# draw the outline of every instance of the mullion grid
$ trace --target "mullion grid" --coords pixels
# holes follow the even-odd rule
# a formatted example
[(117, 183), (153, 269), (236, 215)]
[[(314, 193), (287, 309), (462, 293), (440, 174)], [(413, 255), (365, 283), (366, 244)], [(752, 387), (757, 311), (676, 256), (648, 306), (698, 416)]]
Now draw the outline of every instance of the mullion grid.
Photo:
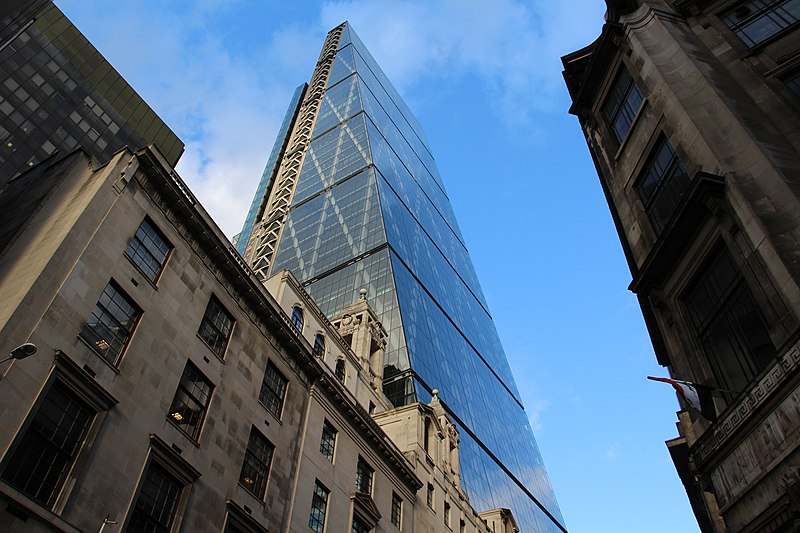
[(130, 337), (141, 312), (112, 281), (107, 285), (90, 316), (82, 329), (82, 334), (100, 353), (105, 360), (114, 365), (118, 362), (119, 357)]
[(171, 247), (166, 240), (147, 218), (141, 224), (130, 243), (126, 252), (138, 267), (139, 266), (151, 281), (155, 280), (163, 265), (167, 255)]
[(164, 468), (155, 463), (151, 463), (147, 470), (127, 530), (131, 531), (151, 533), (168, 533), (173, 519), (182, 487), (179, 482), (167, 473)]
[(286, 378), (284, 378), (273, 364), (269, 362), (266, 369), (259, 397), (259, 399), (275, 417), (280, 418), (281, 410), (285, 395), (287, 382)]
[(212, 296), (203, 317), (199, 331), (199, 335), (203, 340), (219, 357), (223, 356), (232, 328), (234, 321), (232, 317), (221, 305), (216, 298)]
[(337, 431), (326, 419), (323, 426), (323, 427), (320, 445), (320, 453), (327, 459), (332, 462), (334, 456)]
[(211, 385), (192, 363), (188, 362), (185, 368), (169, 412), (170, 418), (185, 432), (193, 439), (197, 438), (207, 409), (212, 389)]
[(240, 480), (245, 487), (259, 499), (263, 500), (265, 496), (266, 490), (267, 479), (274, 448), (264, 436), (253, 427), (251, 431), (240, 476)]
[(327, 488), (318, 481), (316, 481), (313, 494), (309, 521), (309, 527), (316, 533), (323, 533), (325, 524), (325, 517), (327, 509), (327, 503), (329, 492)]

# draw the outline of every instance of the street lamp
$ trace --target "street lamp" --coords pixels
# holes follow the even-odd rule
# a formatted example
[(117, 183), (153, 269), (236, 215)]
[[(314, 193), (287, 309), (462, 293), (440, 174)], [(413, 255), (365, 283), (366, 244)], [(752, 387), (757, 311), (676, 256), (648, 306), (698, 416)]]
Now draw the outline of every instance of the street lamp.
[(35, 354), (37, 351), (37, 347), (32, 343), (26, 343), (19, 346), (10, 352), (10, 356), (5, 359), (0, 360), (0, 364), (1, 364), (13, 359), (19, 360), (24, 359)]

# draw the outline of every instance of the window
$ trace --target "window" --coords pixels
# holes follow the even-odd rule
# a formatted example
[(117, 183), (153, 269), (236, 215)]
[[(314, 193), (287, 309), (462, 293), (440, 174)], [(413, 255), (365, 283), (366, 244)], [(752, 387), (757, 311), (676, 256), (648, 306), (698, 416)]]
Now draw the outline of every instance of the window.
[(325, 337), (321, 334), (317, 334), (315, 338), (313, 350), (313, 355), (319, 358), (323, 358), (325, 353)]
[(371, 494), (372, 489), (373, 475), (374, 471), (366, 462), (365, 460), (359, 457), (357, 464), (356, 479), (355, 484), (357, 491), (366, 494)]
[(202, 320), (198, 334), (203, 341), (210, 347), (215, 354), (222, 358), (231, 333), (234, 321), (230, 314), (219, 302), (213, 295), (210, 299)]
[(765, 41), (782, 30), (796, 23), (800, 17), (800, 0), (748, 0), (722, 15), (721, 19), (748, 47), (752, 47)]
[(400, 529), (401, 525), (402, 509), (402, 505), (403, 501), (397, 494), (393, 492), (392, 497), (391, 514), (390, 516), (391, 524)]
[(637, 114), (643, 102), (643, 97), (641, 92), (634, 82), (629, 73), (623, 68), (618, 75), (604, 108), (603, 112), (618, 143), (622, 142), (630, 129)]
[(259, 397), (259, 399), (276, 418), (280, 418), (287, 386), (287, 380), (277, 369), (271, 361), (267, 365)]
[(163, 235), (155, 226), (149, 218), (145, 218), (138, 228), (125, 253), (132, 261), (146, 276), (149, 280), (155, 282), (164, 265), (167, 256), (172, 247)]
[(424, 420), (424, 425), (423, 432), (424, 430), (423, 441), (423, 447), (426, 453), (431, 454), (430, 443), (430, 438), (432, 430), (431, 427), (431, 423), (430, 419), (426, 417)]
[(142, 313), (130, 297), (122, 291), (116, 283), (112, 280), (105, 288), (89, 318), (81, 330), (81, 337), (85, 340), (107, 361), (113, 365), (117, 364), (121, 355), (131, 336), (134, 328)]
[(800, 70), (792, 73), (788, 76), (783, 79), (784, 82), (794, 94), (796, 96), (800, 97)]
[(465, 533), (466, 529), (466, 524), (464, 520), (462, 519), (460, 520), (459, 533)]
[(352, 526), (352, 533), (369, 533), (371, 530), (362, 520), (354, 516)]
[(336, 378), (342, 383), (344, 383), (345, 377), (345, 363), (343, 359), (337, 359), (334, 373)]
[(316, 533), (321, 533), (324, 531), (326, 510), (327, 510), (327, 503), (329, 492), (327, 488), (318, 481), (316, 481), (313, 494), (309, 522), (309, 527)]
[(444, 502), (444, 510), (443, 517), (444, 523), (449, 529), (450, 527), (451, 509), (449, 502)]
[(642, 174), (634, 186), (643, 204), (656, 233), (660, 234), (676, 210), (689, 186), (689, 179), (687, 174), (677, 157), (674, 149), (666, 139), (662, 137), (656, 146), (651, 157)]
[(302, 331), (303, 325), (304, 323), (303, 312), (300, 306), (296, 305), (292, 308), (291, 323), (296, 327), (298, 331)]
[(267, 479), (274, 448), (274, 447), (254, 426), (251, 430), (249, 439), (239, 480), (241, 484), (260, 500), (264, 500), (266, 491)]
[(187, 362), (177, 390), (168, 414), (169, 418), (190, 437), (196, 440), (199, 434), (208, 406), (213, 386), (200, 372), (193, 363)]
[(323, 425), (320, 446), (320, 453), (327, 459), (333, 463), (337, 431), (326, 419)]
[(31, 420), (6, 462), (6, 466), (2, 473), (2, 479), (36, 501), (49, 508), (53, 505), (83, 442), (90, 424), (96, 412), (86, 404), (72, 391), (59, 381), (55, 381), (44, 396)]
[(134, 532), (165, 533), (169, 532), (175, 517), (183, 486), (180, 481), (168, 472), (166, 468), (155, 462), (151, 462), (148, 466), (143, 478), (139, 492), (127, 525), (126, 531)]
[(701, 270), (695, 277), (683, 297), (690, 321), (704, 350), (709, 358), (710, 365), (720, 387), (739, 392), (743, 390), (752, 379), (774, 359), (776, 352), (769, 335), (767, 324), (749, 288), (727, 249), (722, 245), (713, 253)]
[(428, 482), (427, 489), (427, 504), (429, 508), (434, 509), (434, 488), (432, 484)]

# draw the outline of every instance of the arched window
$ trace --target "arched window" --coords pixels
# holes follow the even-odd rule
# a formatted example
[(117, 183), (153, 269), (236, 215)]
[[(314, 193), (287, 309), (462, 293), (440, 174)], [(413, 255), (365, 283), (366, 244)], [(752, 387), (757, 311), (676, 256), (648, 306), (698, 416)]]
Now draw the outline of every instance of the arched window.
[(429, 454), (431, 453), (430, 447), (431, 423), (430, 419), (426, 417), (424, 420), (424, 427), (423, 446), (425, 451)]
[(303, 316), (303, 312), (300, 306), (296, 305), (292, 309), (291, 321), (294, 326), (299, 330), (297, 331), (302, 331), (304, 321)]
[(337, 359), (335, 369), (335, 376), (340, 382), (344, 383), (345, 375), (345, 363), (343, 359)]
[(318, 333), (315, 338), (313, 350), (313, 355), (319, 358), (323, 358), (325, 351), (325, 340), (324, 336), (320, 333)]

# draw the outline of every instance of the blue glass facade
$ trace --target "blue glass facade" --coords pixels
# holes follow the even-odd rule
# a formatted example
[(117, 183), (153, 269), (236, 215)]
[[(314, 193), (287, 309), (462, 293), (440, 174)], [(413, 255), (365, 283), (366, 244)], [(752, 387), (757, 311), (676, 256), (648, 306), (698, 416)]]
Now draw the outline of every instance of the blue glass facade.
[(462, 483), (476, 509), (511, 508), (523, 532), (558, 532), (563, 522), (520, 397), (436, 165), (419, 124), (351, 27), (345, 24), (297, 180), (290, 207), (271, 266), (272, 273), (287, 268), (297, 276), (327, 316), (333, 316), (356, 300), (360, 288), (367, 288), (369, 300), (389, 334), (386, 357), (385, 390), (396, 404), (430, 400), (430, 391), (435, 388), (461, 427)]

